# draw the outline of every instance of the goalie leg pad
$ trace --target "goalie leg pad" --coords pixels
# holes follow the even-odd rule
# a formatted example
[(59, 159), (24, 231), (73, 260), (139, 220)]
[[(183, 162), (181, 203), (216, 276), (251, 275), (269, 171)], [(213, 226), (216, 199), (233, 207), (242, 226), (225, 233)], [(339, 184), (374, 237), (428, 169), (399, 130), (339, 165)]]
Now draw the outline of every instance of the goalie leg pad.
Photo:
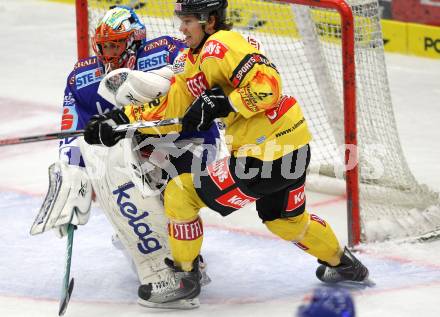
[(131, 139), (124, 139), (112, 148), (105, 148), (98, 146), (90, 146), (84, 143), (80, 145), (85, 160), (87, 168), (94, 177), (91, 177), (98, 201), (104, 213), (111, 223), (125, 248), (132, 258), (137, 270), (140, 282), (143, 284), (162, 279), (167, 273), (168, 269), (164, 263), (164, 259), (170, 255), (167, 239), (168, 235), (167, 228), (167, 221), (159, 195), (151, 196), (145, 196), (132, 181), (132, 174), (126, 165), (125, 151), (127, 147), (127, 142), (131, 143)]

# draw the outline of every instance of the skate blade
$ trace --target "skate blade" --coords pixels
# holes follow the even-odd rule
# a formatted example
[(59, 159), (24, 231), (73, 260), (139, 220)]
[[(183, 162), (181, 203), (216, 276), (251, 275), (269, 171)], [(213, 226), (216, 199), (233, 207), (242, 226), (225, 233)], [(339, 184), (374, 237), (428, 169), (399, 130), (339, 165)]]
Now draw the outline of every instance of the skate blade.
[(203, 287), (209, 284), (210, 282), (211, 284), (211, 279), (207, 274), (206, 272), (202, 272), (200, 282), (200, 286)]
[(186, 310), (198, 308), (200, 305), (199, 299), (198, 298), (188, 299), (183, 299), (170, 302), (162, 303), (156, 303), (138, 298), (138, 304), (142, 306), (150, 308), (169, 309), (175, 309)]
[(376, 283), (372, 280), (369, 278), (368, 278), (363, 281), (341, 281), (333, 284), (333, 285), (342, 287), (350, 289), (364, 289), (370, 287), (375, 287), (376, 285)]

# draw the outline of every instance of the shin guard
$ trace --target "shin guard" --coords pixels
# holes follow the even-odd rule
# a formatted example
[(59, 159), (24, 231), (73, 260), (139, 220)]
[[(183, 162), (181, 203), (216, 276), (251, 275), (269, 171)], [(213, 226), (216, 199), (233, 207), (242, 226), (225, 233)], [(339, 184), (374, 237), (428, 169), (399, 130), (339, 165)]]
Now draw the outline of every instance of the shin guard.
[(326, 221), (315, 215), (305, 212), (302, 214), (295, 217), (277, 219), (273, 221), (266, 221), (265, 223), (269, 230), (278, 236), (288, 241), (292, 241), (298, 247), (321, 260), (333, 265), (339, 264), (339, 260), (342, 252), (338, 240), (331, 227)]

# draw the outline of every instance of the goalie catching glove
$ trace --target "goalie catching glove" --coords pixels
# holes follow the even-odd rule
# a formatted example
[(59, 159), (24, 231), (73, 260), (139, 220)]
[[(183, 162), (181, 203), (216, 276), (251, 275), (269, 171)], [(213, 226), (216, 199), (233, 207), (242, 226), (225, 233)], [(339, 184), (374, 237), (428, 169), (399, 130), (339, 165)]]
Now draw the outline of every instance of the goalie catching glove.
[(84, 140), (89, 144), (102, 144), (109, 147), (113, 146), (122, 139), (124, 138), (125, 132), (116, 132), (112, 129), (118, 125), (124, 124), (128, 124), (129, 120), (122, 110), (116, 109), (106, 114), (100, 115), (96, 115), (91, 118), (85, 129), (84, 136)]
[(117, 107), (121, 107), (129, 104), (140, 105), (144, 104), (164, 95), (168, 92), (171, 82), (170, 82), (174, 74), (170, 67), (166, 66), (159, 69), (146, 72), (124, 68), (117, 69), (106, 75), (100, 83), (98, 90), (99, 95)]
[(187, 132), (208, 130), (215, 119), (228, 116), (228, 114), (235, 111), (230, 103), (228, 98), (220, 87), (214, 87), (214, 88), (205, 90), (191, 105), (182, 119), (182, 132)]

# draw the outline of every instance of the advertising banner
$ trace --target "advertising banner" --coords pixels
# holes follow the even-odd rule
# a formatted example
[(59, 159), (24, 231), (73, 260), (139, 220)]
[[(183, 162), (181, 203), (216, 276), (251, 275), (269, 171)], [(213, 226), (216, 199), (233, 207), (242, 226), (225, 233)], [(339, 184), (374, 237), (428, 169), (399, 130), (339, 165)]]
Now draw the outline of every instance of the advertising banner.
[(392, 0), (391, 5), (391, 19), (398, 20), (404, 22), (411, 22), (415, 23), (432, 25), (436, 26), (440, 26), (440, 0)]

